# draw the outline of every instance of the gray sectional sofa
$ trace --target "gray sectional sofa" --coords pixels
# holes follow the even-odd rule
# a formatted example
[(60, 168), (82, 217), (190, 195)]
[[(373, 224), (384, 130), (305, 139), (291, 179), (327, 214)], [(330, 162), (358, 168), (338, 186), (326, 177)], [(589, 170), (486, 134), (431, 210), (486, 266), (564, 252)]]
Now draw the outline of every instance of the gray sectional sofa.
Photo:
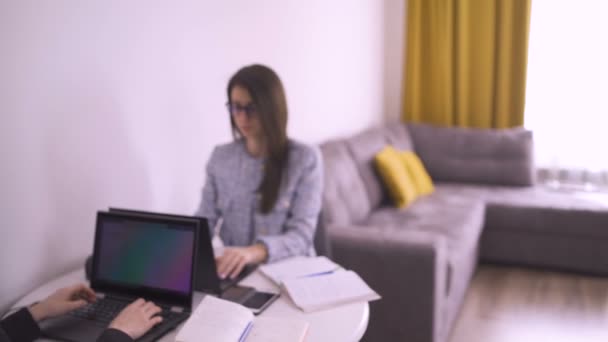
[[(325, 186), (320, 224), (329, 241), (330, 255), (340, 264), (359, 273), (384, 299), (371, 303), (370, 320), (364, 341), (447, 342), (478, 261), (484, 261), (551, 268), (608, 275), (608, 202), (604, 198), (585, 198), (583, 194), (563, 193), (535, 185), (532, 133), (524, 129), (488, 130), (438, 127), (420, 124), (393, 123), (384, 127), (373, 128), (348, 138), (326, 142), (321, 147), (325, 170)], [(403, 150), (413, 150), (420, 156), (435, 184), (435, 192), (402, 209), (393, 208), (373, 165), (373, 156), (388, 144)]]

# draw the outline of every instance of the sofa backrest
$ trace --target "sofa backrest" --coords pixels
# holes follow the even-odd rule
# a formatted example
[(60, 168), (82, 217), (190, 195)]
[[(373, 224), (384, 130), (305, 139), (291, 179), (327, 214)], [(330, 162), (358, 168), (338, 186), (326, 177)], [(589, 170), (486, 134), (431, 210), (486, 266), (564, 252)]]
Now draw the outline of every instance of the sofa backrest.
[(344, 225), (359, 221), (366, 217), (371, 209), (369, 199), (365, 187), (357, 169), (356, 165), (349, 151), (345, 141), (340, 141), (336, 140), (325, 143), (320, 146), (323, 159), (324, 175), (324, 183), (322, 213), (322, 219), (323, 223), (332, 223)]
[(386, 191), (379, 178), (373, 162), (374, 156), (387, 145), (390, 144), (401, 150), (413, 150), (413, 144), (406, 125), (398, 122), (381, 127), (369, 129), (344, 140), (325, 143), (321, 147), (325, 170), (325, 184), (323, 210), (325, 222), (336, 223), (355, 223), (365, 218), (374, 209), (381, 205), (386, 197)]
[(399, 122), (394, 122), (386, 125), (385, 131), (388, 143), (395, 147), (396, 149), (404, 151), (414, 151), (414, 147), (412, 139), (408, 128), (406, 124)]
[(376, 170), (374, 166), (374, 156), (388, 144), (384, 126), (366, 130), (346, 140), (346, 143), (355, 163), (366, 190), (370, 204), (371, 209), (378, 207), (384, 198), (384, 191)]
[(408, 128), (414, 143), (415, 151), (419, 155), (433, 180), (438, 181), (493, 184), (500, 185), (526, 186), (533, 185), (535, 181), (535, 171), (533, 159), (533, 145), (532, 132), (522, 128), (504, 129), (481, 129), (442, 127), (423, 124), (407, 124)]

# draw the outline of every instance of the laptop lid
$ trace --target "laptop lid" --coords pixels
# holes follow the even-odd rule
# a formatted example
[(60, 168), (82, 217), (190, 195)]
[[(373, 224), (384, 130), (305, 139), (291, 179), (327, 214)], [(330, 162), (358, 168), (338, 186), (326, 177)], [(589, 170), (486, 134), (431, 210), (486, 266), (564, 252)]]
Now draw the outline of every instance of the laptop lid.
[(112, 212), (98, 212), (97, 218), (91, 277), (91, 287), (97, 292), (130, 297), (142, 297), (162, 305), (180, 306), (190, 311), (192, 301), (195, 257), (198, 228), (198, 222), (193, 220), (180, 220), (175, 218), (149, 217)]
[(203, 217), (172, 214), (120, 208), (110, 207), (108, 212), (117, 213), (122, 213), (130, 215), (139, 215), (171, 219), (197, 221), (199, 229), (197, 243), (195, 264), (194, 277), (194, 290), (209, 293), (220, 295), (222, 291), (220, 287), (220, 280), (218, 276), (211, 239), (211, 234), (207, 219)]

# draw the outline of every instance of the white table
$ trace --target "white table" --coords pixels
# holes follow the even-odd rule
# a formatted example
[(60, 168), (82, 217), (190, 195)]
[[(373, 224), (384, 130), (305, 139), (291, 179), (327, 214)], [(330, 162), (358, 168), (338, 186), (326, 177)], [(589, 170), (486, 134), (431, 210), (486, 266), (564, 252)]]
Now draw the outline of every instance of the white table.
[[(305, 313), (298, 309), (288, 297), (283, 294), (263, 312), (260, 316), (269, 317), (290, 318), (306, 320), (310, 324), (306, 342), (324, 342), (328, 341), (335, 342), (345, 342), (360, 341), (367, 327), (369, 316), (369, 306), (367, 302), (357, 303), (341, 306), (331, 309), (310, 313)], [(52, 280), (36, 289), (18, 301), (14, 307), (24, 306), (44, 298), (59, 288), (80, 282), (85, 282), (84, 269), (78, 269)], [(239, 283), (243, 285), (250, 286), (262, 291), (278, 292), (277, 286), (259, 272), (256, 271)], [(165, 342), (174, 341), (178, 328), (164, 336), (160, 341)], [(193, 301), (193, 309), (198, 305), (205, 294), (196, 291)], [(38, 341), (50, 341), (45, 338)]]

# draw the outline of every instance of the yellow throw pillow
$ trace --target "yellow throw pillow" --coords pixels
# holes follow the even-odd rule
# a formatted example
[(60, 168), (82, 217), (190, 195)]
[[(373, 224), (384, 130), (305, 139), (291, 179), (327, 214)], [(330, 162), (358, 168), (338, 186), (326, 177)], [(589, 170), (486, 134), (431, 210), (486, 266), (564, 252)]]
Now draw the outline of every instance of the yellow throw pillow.
[(374, 161), (382, 179), (397, 207), (401, 208), (405, 207), (415, 200), (416, 196), (416, 187), (408, 172), (407, 168), (399, 151), (390, 146), (388, 146), (375, 155)]
[(434, 191), (434, 186), (432, 180), (422, 162), (418, 156), (414, 153), (410, 151), (400, 152), (400, 155), (416, 188), (417, 195), (428, 195)]

